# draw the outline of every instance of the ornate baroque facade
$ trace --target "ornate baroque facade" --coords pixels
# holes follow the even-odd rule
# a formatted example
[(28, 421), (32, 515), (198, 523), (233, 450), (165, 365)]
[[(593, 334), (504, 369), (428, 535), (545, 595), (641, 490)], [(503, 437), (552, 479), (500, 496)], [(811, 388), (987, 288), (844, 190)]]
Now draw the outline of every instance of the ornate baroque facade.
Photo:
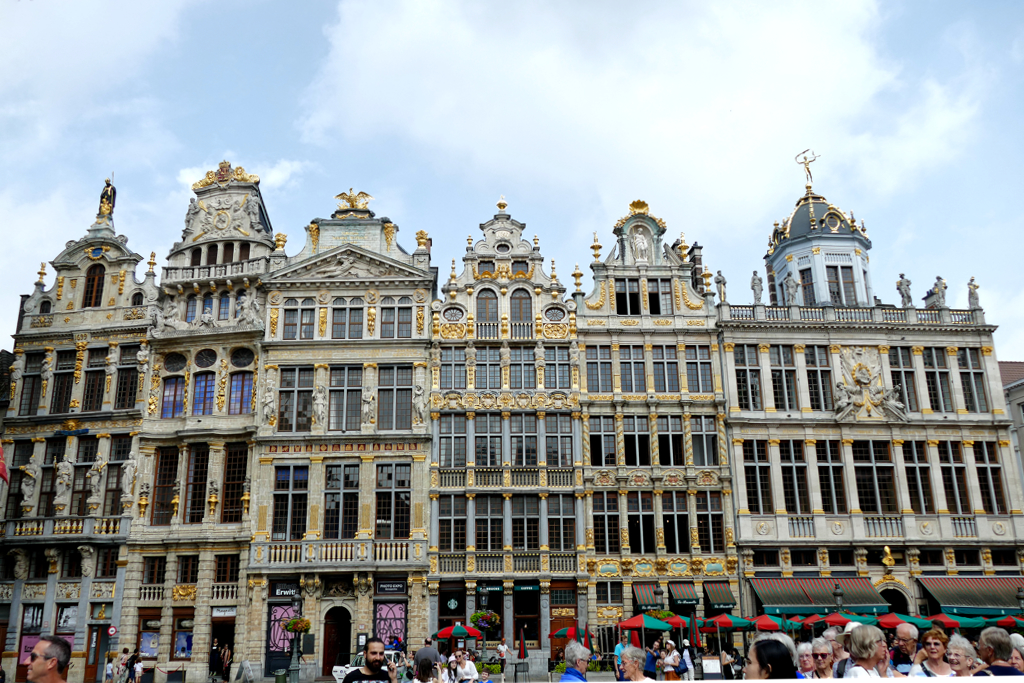
[[(286, 234), (274, 233), (255, 176), (225, 162), (195, 184), (183, 231), (157, 281), (155, 255), (141, 281), (134, 277), (141, 258), (114, 229), (112, 187), (86, 237), (70, 243), (52, 262), (58, 277), (23, 298), (3, 439), (13, 478), (0, 499), (4, 514), (0, 620), (8, 673), (41, 633), (55, 631), (73, 642), (72, 682), (101, 680), (104, 652), (139, 646), (148, 665), (203, 678), (214, 638), (263, 673), (286, 665), (288, 643), (279, 625), (298, 609), (313, 622), (303, 677), (326, 675), (369, 632), (413, 641), (488, 609), (502, 616), (487, 638), (524, 639), (540, 660), (564, 643), (548, 635), (576, 621), (602, 627), (659, 605), (685, 615), (821, 612), (830, 609), (837, 582), (855, 609), (929, 613), (941, 609), (1001, 609), (1002, 583), (1021, 576), (1021, 481), (988, 323), (973, 291), (969, 310), (949, 310), (941, 278), (918, 309), (901, 274), (899, 308), (874, 298), (865, 228), (809, 188), (771, 235), (764, 277), (751, 277), (752, 304), (731, 305), (723, 276), (707, 270), (700, 245), (666, 239), (666, 226), (642, 200), (592, 245), (594, 290), (585, 294), (577, 267), (571, 295), (503, 201), (444, 281), (431, 264), (431, 240), (421, 229), (411, 252), (401, 247), (398, 225), (368, 210), (366, 194), (343, 193), (332, 217), (310, 221), (301, 250), (289, 257)], [(973, 596), (956, 595), (951, 576), (975, 580)], [(604, 258), (600, 238), (614, 242)]]

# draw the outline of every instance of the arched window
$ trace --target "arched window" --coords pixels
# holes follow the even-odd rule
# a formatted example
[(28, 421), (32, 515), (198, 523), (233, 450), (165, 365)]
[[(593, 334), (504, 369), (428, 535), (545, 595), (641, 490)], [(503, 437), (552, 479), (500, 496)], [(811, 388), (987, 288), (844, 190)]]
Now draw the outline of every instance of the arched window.
[(523, 289), (517, 289), (512, 294), (510, 300), (510, 318), (512, 322), (532, 322), (532, 299), (529, 293)]
[(363, 300), (357, 296), (348, 300), (341, 298), (334, 298), (332, 314), (332, 339), (362, 339), (363, 307)]
[(39, 309), (39, 313), (43, 315), (51, 313), (51, 307), (52, 305), (50, 301), (42, 301)]
[(92, 266), (87, 270), (82, 308), (98, 307), (102, 305), (103, 289), (105, 274), (105, 268), (101, 265), (97, 264)]
[(191, 251), (190, 259), (190, 264), (192, 267), (201, 265), (202, 254), (202, 250), (197, 247)]
[(167, 377), (163, 379), (163, 393), (161, 411), (161, 418), (172, 418), (181, 416), (183, 412), (183, 398), (184, 378), (179, 376)]
[(247, 261), (250, 257), (250, 245), (247, 243), (241, 243), (239, 246), (239, 261)]
[(144, 297), (141, 292), (137, 292), (132, 295), (131, 302), (131, 306), (139, 306), (143, 305), (144, 301)]
[(234, 243), (226, 243), (223, 248), (223, 263), (231, 263), (234, 259)]
[(226, 291), (222, 291), (220, 294), (218, 304), (218, 314), (217, 316), (219, 320), (229, 320), (230, 304), (230, 294)]
[(316, 310), (316, 304), (314, 299), (310, 298), (305, 298), (302, 303), (299, 337), (301, 339), (313, 339), (314, 334)]
[(209, 415), (213, 414), (214, 397), (215, 389), (215, 373), (209, 372), (197, 373), (194, 377), (194, 385), (192, 415)]
[(217, 263), (218, 252), (218, 248), (216, 244), (208, 245), (207, 252), (207, 265), (213, 265)]
[(208, 293), (203, 296), (203, 310), (202, 308), (203, 315), (209, 313), (212, 317), (213, 313), (213, 299), (212, 294)]
[(186, 322), (191, 322), (195, 321), (196, 317), (196, 295), (190, 295), (187, 300), (186, 311), (186, 317), (185, 315)]
[(482, 289), (477, 296), (477, 309), (476, 322), (498, 322), (498, 304), (497, 297), (494, 291), (489, 289)]

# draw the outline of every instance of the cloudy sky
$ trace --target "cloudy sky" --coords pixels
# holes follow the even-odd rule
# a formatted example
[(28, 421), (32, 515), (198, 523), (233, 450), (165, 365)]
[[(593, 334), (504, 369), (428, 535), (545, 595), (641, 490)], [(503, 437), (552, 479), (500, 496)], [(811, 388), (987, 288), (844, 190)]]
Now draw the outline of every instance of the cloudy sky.
[(612, 224), (640, 197), (677, 233), (703, 244), (706, 263), (730, 277), (730, 299), (742, 303), (750, 270), (760, 268), (772, 222), (786, 216), (803, 190), (803, 173), (792, 157), (809, 146), (818, 152), (814, 189), (865, 222), (874, 244), (871, 263), (876, 295), (892, 303), (899, 271), (908, 273), (917, 299), (938, 274), (948, 279), (951, 306), (966, 306), (966, 280), (977, 275), (988, 320), (999, 325), (996, 351), (1002, 360), (1024, 360), (1024, 300), (1020, 264), (1024, 216), (1016, 203), (1024, 183), (1024, 4), (1017, 2), (647, 2), (491, 3), (448, 1), (245, 2), (0, 0), (0, 218), (2, 222), (0, 334), (13, 333), (20, 293), (30, 293), (40, 261), (53, 259), (67, 240), (82, 237), (95, 215), (102, 179), (113, 171), (118, 192), (115, 225), (140, 255), (156, 251), (161, 262), (181, 230), (192, 183), (224, 158), (259, 176), (275, 231), (289, 233), (294, 254), (310, 218), (330, 215), (336, 194), (353, 186), (377, 197), (371, 208), (400, 224), (400, 241), (411, 250), (417, 229), (429, 231), (442, 274), (504, 193), (512, 215), (540, 236), (544, 255), (555, 258), (563, 282), (578, 261), (585, 270), (594, 230), (608, 246)]

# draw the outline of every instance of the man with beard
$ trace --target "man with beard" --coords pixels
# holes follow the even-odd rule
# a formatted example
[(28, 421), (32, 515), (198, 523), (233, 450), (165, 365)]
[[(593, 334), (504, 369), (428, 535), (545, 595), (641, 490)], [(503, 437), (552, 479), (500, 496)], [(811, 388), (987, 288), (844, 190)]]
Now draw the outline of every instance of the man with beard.
[(386, 661), (384, 643), (380, 638), (372, 637), (366, 641), (364, 652), (364, 665), (360, 668), (352, 671), (344, 678), (343, 683), (353, 683), (359, 681), (390, 681), (390, 683), (397, 683), (397, 668), (394, 663)]

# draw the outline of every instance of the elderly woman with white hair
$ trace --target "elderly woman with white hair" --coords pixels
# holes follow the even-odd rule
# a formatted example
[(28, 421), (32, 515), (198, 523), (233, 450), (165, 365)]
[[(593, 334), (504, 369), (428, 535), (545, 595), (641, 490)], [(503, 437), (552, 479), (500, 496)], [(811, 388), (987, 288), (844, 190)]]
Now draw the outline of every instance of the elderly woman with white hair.
[(813, 678), (833, 678), (833, 672), (832, 668), (833, 660), (833, 650), (830, 642), (823, 637), (817, 637), (810, 643), (811, 647), (813, 660), (815, 669), (808, 677)]
[(797, 647), (798, 671), (806, 677), (810, 676), (815, 669), (811, 643), (807, 642), (801, 642)]
[(628, 646), (622, 650), (621, 655), (622, 664), (624, 675), (624, 680), (636, 683), (657, 683), (644, 675), (644, 667), (646, 660), (646, 653), (638, 647), (632, 646)]
[(946, 658), (950, 667), (953, 671), (955, 676), (960, 677), (972, 676), (978, 660), (976, 651), (968, 640), (962, 636), (958, 635), (952, 635), (946, 647)]

